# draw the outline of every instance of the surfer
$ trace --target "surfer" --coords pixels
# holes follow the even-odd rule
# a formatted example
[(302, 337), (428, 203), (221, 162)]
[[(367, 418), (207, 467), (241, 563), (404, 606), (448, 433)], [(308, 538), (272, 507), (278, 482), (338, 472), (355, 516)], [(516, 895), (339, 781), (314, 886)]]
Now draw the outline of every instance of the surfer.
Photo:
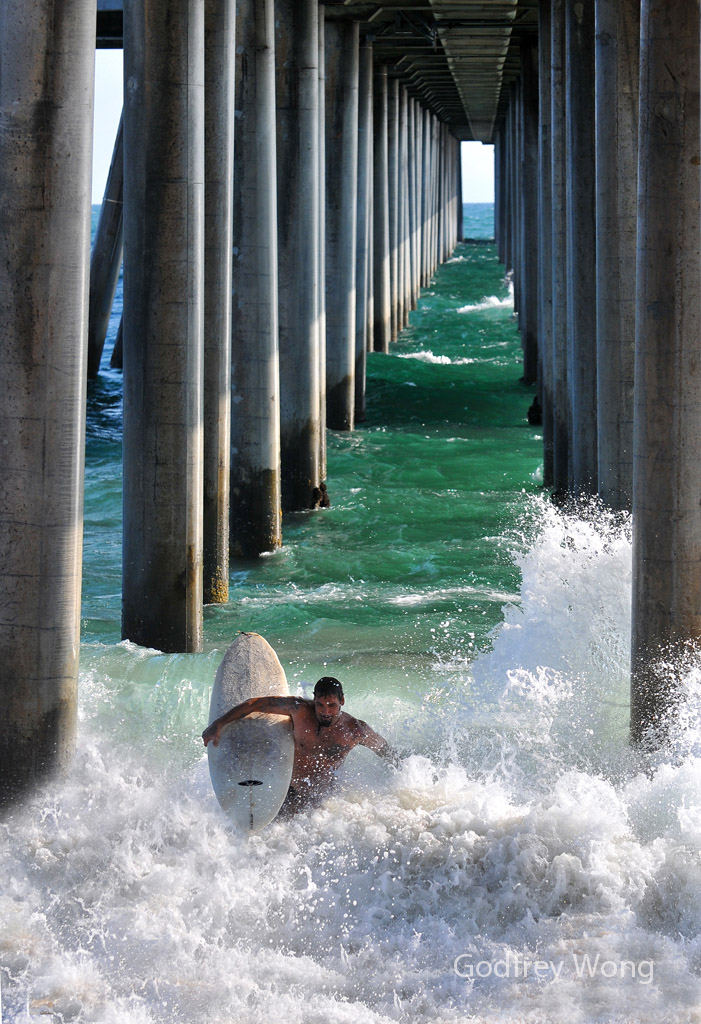
[(333, 677), (323, 677), (315, 684), (313, 700), (292, 696), (253, 697), (239, 704), (217, 719), (203, 731), (202, 736), (205, 747), (210, 742), (217, 747), (223, 727), (254, 712), (288, 715), (293, 722), (294, 754), (293, 772), (288, 792), (279, 814), (288, 817), (325, 796), (333, 786), (336, 772), (352, 748), (361, 744), (396, 766), (400, 758), (387, 741), (364, 722), (355, 718), (342, 710), (345, 701), (341, 682)]

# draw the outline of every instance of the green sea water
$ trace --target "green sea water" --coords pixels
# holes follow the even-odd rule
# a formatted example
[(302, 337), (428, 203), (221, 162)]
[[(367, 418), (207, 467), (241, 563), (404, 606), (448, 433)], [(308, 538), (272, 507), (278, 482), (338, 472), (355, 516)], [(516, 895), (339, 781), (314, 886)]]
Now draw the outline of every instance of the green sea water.
[[(285, 517), (283, 550), (251, 562), (232, 562), (229, 604), (205, 610), (205, 649), (223, 649), (239, 629), (260, 631), (275, 647), (292, 678), (311, 679), (327, 671), (344, 679), (359, 696), (380, 688), (413, 700), (423, 697), (435, 660), (481, 649), (505, 605), (517, 595), (520, 576), (510, 556), (510, 543), (521, 519), (525, 494), (535, 491), (542, 442), (525, 417), (533, 392), (521, 383), (521, 349), (507, 283), (492, 246), (461, 245), (436, 275), (389, 355), (374, 353), (368, 358), (367, 419), (352, 433), (329, 433), (328, 478), (331, 509)], [(119, 374), (109, 371), (90, 387), (86, 460), (85, 551), (82, 635), (87, 663), (120, 640), (121, 456)]]

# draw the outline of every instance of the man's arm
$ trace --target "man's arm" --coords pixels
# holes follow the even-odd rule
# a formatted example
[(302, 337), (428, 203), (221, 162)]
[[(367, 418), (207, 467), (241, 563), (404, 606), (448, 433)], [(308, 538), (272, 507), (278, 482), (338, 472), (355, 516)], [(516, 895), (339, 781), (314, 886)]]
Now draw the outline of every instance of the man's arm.
[(236, 706), (214, 721), (203, 731), (202, 736), (205, 748), (211, 740), (215, 748), (219, 743), (222, 729), (230, 723), (241, 719), (252, 713), (269, 713), (292, 716), (299, 707), (301, 702), (300, 698), (294, 697), (282, 697), (271, 696), (250, 698)]
[(360, 736), (359, 743), (390, 762), (395, 768), (398, 767), (400, 758), (396, 750), (387, 741), (364, 722), (358, 720), (358, 725), (360, 729)]

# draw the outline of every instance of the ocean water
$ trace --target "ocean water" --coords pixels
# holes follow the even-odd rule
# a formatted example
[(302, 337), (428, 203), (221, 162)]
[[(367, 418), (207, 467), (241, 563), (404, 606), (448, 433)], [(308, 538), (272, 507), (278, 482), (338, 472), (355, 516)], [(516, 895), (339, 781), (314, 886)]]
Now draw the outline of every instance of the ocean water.
[[(521, 355), (508, 286), (491, 246), (462, 245), (436, 276), (391, 354), (369, 357), (368, 421), (352, 435), (329, 435), (329, 510), (287, 517), (281, 552), (233, 567), (230, 603), (206, 609), (204, 654), (166, 655), (120, 642), (120, 374), (106, 370), (89, 386), (84, 580), (78, 751), (70, 774), (34, 797), (0, 825), (0, 972), (4, 1022), (72, 1021), (105, 1024), (261, 1024), (275, 1018), (302, 1024), (433, 1024), (437, 1022), (701, 1022), (701, 785), (698, 713), (701, 703), (701, 668), (687, 666), (688, 703), (654, 772), (631, 754), (627, 741), (631, 523), (592, 505), (582, 517), (556, 511), (541, 494), (541, 438), (525, 419), (532, 394), (520, 383)], [(201, 740), (214, 670), (239, 629), (259, 630), (277, 648), (293, 690), (302, 693), (324, 672), (344, 680), (348, 710), (365, 719), (396, 746), (402, 758), (396, 771), (362, 749), (350, 753), (335, 794), (320, 807), (245, 840), (235, 833), (212, 796)]]
[(463, 203), (463, 234), (466, 239), (494, 240), (494, 203)]

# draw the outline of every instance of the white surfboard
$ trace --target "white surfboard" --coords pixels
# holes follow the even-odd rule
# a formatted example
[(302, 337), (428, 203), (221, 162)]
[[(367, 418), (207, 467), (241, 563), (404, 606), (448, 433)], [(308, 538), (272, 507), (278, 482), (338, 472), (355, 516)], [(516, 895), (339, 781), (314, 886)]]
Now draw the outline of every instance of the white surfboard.
[[(245, 832), (252, 833), (264, 827), (276, 816), (286, 796), (292, 775), (294, 748), (291, 720), (286, 716), (257, 713), (225, 726), (217, 748), (210, 742), (207, 746), (211, 781), (217, 799), (225, 813)], [(263, 637), (254, 633), (241, 633), (229, 647), (216, 673), (210, 704), (210, 723), (241, 702), (251, 697), (289, 695), (286, 676), (274, 650)]]

